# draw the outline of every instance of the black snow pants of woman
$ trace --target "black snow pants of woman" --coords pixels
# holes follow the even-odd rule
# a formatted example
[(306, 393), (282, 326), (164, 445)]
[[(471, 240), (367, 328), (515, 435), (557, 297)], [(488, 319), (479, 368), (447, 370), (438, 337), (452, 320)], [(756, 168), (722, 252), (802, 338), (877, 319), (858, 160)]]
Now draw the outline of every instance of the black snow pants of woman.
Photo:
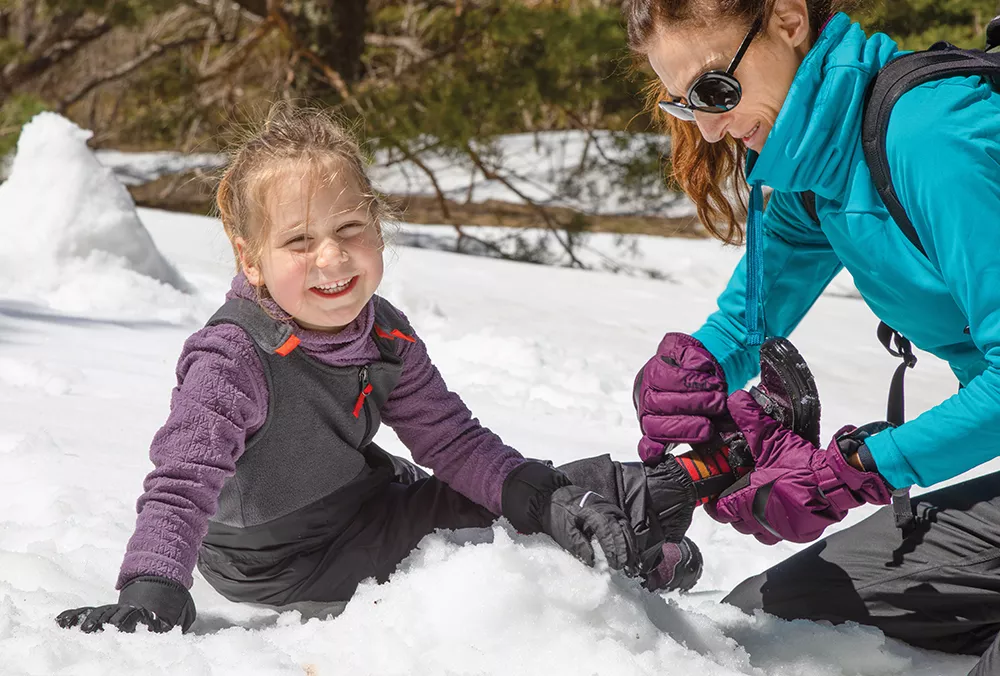
[(852, 621), (877, 627), (887, 635), (917, 647), (953, 653), (983, 655), (969, 676), (1000, 675), (1000, 471), (913, 498), (916, 525), (906, 532), (896, 529), (890, 507), (884, 508), (861, 523), (825, 538), (768, 570), (743, 582), (729, 594), (725, 601), (750, 612), (757, 608), (786, 619), (826, 620), (835, 623)]

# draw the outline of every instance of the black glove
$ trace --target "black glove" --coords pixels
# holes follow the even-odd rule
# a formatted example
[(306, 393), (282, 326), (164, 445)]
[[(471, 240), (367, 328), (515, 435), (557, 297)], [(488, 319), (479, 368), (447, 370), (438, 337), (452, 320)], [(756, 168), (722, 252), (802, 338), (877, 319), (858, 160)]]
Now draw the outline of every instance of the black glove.
[(502, 492), (502, 513), (519, 532), (527, 534), (544, 532), (554, 539), (558, 544), (588, 565), (594, 565), (594, 553), (590, 540), (596, 538), (612, 568), (632, 572), (636, 566), (636, 549), (633, 532), (627, 518), (620, 508), (599, 494), (571, 484), (570, 480), (561, 472), (543, 463), (528, 461), (516, 468), (505, 480)]
[(121, 589), (118, 603), (96, 607), (84, 607), (65, 611), (57, 616), (56, 621), (62, 628), (71, 628), (79, 625), (81, 630), (86, 633), (102, 631), (105, 624), (111, 624), (122, 632), (133, 633), (140, 622), (156, 633), (167, 632), (179, 625), (185, 633), (194, 621), (196, 614), (194, 603), (188, 591), (180, 584), (171, 580), (155, 576), (143, 576), (131, 580)]

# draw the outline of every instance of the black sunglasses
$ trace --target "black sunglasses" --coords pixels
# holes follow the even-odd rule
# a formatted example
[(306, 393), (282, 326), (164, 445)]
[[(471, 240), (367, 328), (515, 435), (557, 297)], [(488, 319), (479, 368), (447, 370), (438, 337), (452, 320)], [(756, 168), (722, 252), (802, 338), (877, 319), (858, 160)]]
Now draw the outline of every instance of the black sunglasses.
[(663, 111), (679, 119), (686, 121), (694, 121), (696, 111), (714, 114), (725, 113), (735, 108), (740, 102), (742, 95), (742, 87), (733, 74), (762, 25), (764, 17), (760, 16), (754, 22), (726, 71), (714, 70), (702, 74), (694, 80), (689, 89), (686, 97), (676, 97), (670, 100), (659, 100), (657, 106)]

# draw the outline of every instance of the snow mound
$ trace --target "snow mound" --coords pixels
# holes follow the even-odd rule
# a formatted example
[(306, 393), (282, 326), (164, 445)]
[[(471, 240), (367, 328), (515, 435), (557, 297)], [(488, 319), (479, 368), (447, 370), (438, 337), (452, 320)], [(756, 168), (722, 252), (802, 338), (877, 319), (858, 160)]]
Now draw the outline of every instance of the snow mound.
[[(583, 565), (542, 536), (520, 536), (505, 525), (471, 533), (474, 544), (464, 543), (458, 533), (443, 532), (426, 537), (387, 584), (364, 583), (339, 617), (304, 620), (298, 612), (282, 613), (224, 602), (200, 578), (193, 589), (200, 616), (189, 635), (120, 634), (112, 629), (92, 636), (58, 629), (51, 617), (65, 608), (114, 596), (95, 583), (113, 563), (99, 551), (122, 533), (100, 532), (95, 521), (84, 520), (92, 539), (63, 539), (40, 555), (31, 551), (0, 553), (6, 581), (0, 581), (0, 653), (17, 674), (84, 673), (125, 674), (253, 674), (257, 676), (346, 674), (392, 676), (431, 674), (613, 676), (695, 674), (700, 676), (769, 675), (846, 676), (850, 674), (928, 676), (967, 671), (971, 659), (929, 655), (885, 638), (877, 629), (852, 625), (834, 627), (806, 622), (787, 622), (762, 614), (751, 616), (702, 596), (652, 595), (599, 562), (594, 570)], [(78, 495), (59, 495), (49, 516), (72, 509)]]
[(148, 317), (151, 307), (158, 311), (185, 305), (188, 285), (173, 265), (163, 257), (139, 219), (131, 196), (109, 169), (102, 166), (85, 143), (92, 134), (55, 113), (39, 113), (23, 128), (8, 180), (0, 186), (0, 225), (4, 240), (1, 277), (7, 295), (41, 301), (53, 308), (78, 312), (128, 314), (130, 309)]

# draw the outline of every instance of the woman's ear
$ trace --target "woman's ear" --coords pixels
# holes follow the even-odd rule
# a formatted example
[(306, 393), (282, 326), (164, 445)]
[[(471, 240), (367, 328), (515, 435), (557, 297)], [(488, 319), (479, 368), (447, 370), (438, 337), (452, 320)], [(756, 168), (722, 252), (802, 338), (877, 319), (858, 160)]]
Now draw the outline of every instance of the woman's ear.
[(809, 12), (806, 0), (776, 0), (768, 26), (768, 32), (794, 49), (805, 47), (810, 47), (811, 29), (809, 22)]
[(260, 287), (263, 283), (262, 276), (258, 264), (252, 261), (246, 241), (241, 237), (237, 237), (234, 242), (242, 271), (251, 285)]

